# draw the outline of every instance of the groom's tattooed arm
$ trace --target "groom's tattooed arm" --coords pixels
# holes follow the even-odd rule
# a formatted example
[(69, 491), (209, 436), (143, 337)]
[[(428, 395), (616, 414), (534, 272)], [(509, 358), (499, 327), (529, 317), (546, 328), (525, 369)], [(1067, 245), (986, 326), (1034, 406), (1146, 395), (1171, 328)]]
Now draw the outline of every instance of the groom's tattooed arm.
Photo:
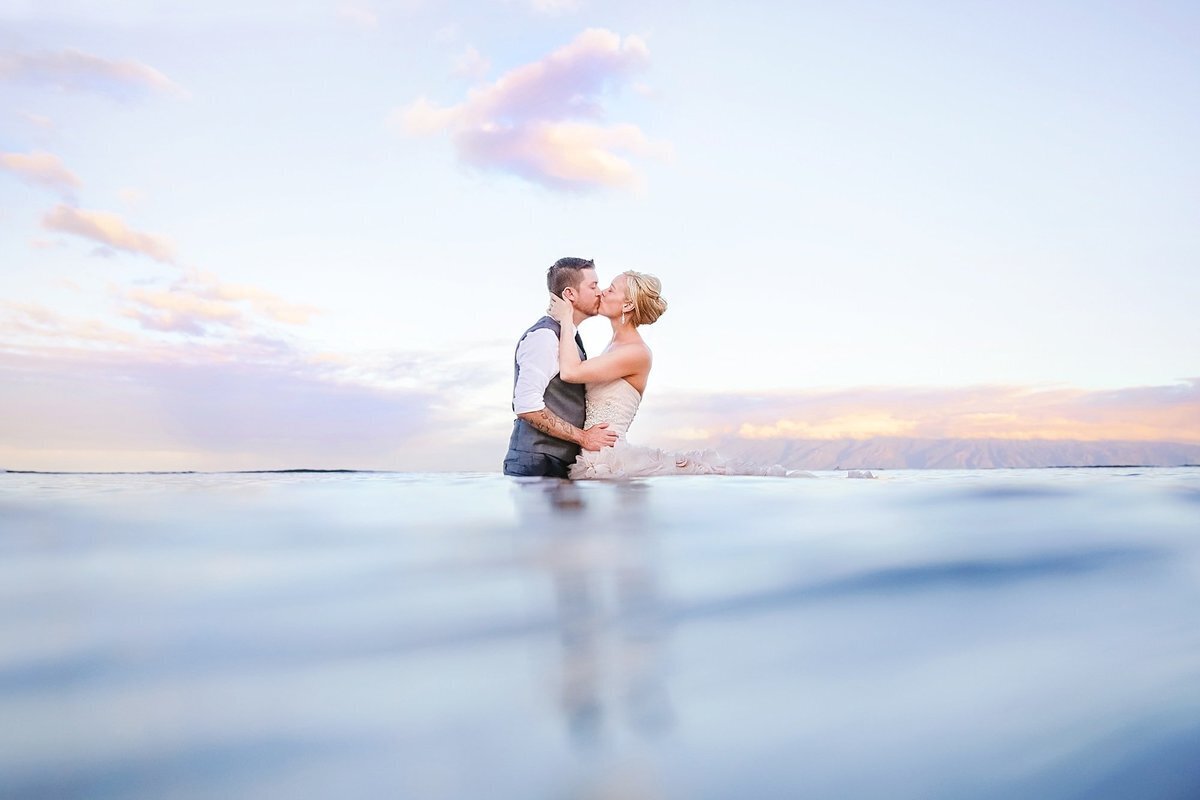
[(584, 430), (578, 428), (556, 415), (548, 407), (537, 411), (521, 413), (517, 416), (537, 429), (551, 436), (578, 444), (585, 450), (597, 450), (613, 444), (617, 437), (615, 432), (608, 432), (606, 423)]
[(578, 428), (554, 414), (548, 407), (541, 410), (519, 414), (519, 418), (523, 419), (537, 429), (551, 436), (578, 444), (581, 442), (582, 431)]

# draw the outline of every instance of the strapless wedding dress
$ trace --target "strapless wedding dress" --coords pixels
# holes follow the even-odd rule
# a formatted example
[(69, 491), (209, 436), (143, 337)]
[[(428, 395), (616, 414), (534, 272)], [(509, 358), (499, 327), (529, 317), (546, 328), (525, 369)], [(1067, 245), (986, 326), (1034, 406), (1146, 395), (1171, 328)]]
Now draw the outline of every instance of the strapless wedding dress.
[(668, 475), (698, 475), (702, 474), (774, 476), (779, 477), (816, 477), (808, 472), (787, 469), (779, 465), (759, 465), (737, 459), (725, 458), (714, 450), (669, 451), (630, 444), (625, 436), (642, 401), (639, 393), (625, 378), (612, 381), (586, 385), (586, 413), (585, 428), (607, 422), (608, 429), (618, 434), (618, 439), (614, 446), (597, 451), (582, 451), (568, 471), (571, 479), (616, 479)]

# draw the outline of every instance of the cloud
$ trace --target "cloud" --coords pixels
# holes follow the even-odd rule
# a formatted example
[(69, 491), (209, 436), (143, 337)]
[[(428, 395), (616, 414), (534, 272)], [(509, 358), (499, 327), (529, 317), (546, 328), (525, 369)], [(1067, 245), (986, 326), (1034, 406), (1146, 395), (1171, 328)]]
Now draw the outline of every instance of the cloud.
[(134, 334), (97, 320), (85, 320), (70, 318), (38, 304), (0, 301), (0, 310), (7, 312), (0, 316), (0, 337), (12, 348), (18, 347), (22, 342), (53, 342), (60, 348), (83, 346), (90, 348), (128, 347), (138, 343), (138, 337)]
[(718, 439), (731, 436), (747, 440), (863, 440), (880, 437), (906, 437), (924, 439), (977, 439), (1170, 442), (1200, 443), (1200, 379), (1191, 379), (1178, 384), (1103, 391), (1061, 388), (994, 386), (935, 389), (901, 388), (868, 388), (771, 395), (676, 395), (648, 405), (644, 425), (673, 440)]
[(0, 52), (0, 79), (14, 80), (37, 85), (49, 85), (64, 91), (92, 91), (111, 95), (122, 96), (138, 92), (153, 92), (186, 95), (186, 91), (161, 72), (143, 63), (131, 60), (111, 60), (72, 49), (53, 52)]
[(510, 172), (554, 188), (565, 189), (601, 186), (630, 188), (639, 184), (638, 175), (632, 164), (615, 153), (621, 151), (642, 155), (656, 155), (662, 152), (634, 125), (603, 127), (579, 123), (538, 123), (525, 126), (521, 131), (488, 129), (465, 131), (458, 138), (459, 152), (469, 163), (483, 167), (504, 163)]
[[(506, 340), (443, 352), (386, 350), (372, 353), (308, 352), (294, 341), (272, 335), (258, 303), (275, 296), (253, 288), (222, 283), (202, 273), (191, 273), (168, 288), (141, 287), (118, 295), (153, 324), (121, 327), (94, 320), (77, 320), (40, 305), (0, 301), (0, 437), (0, 467), (55, 469), (204, 469), (344, 466), (387, 469), (497, 469), (507, 440), (510, 345)], [(856, 468), (1034, 466), (1073, 464), (1182, 463), (1200, 458), (1200, 377), (1174, 384), (1103, 391), (1045, 387), (865, 388), (770, 394), (650, 393), (630, 434), (633, 442), (662, 447), (716, 447), (727, 455), (809, 469)], [(162, 336), (153, 326), (201, 335)]]
[(122, 311), (123, 315), (137, 321), (142, 327), (152, 330), (203, 336), (211, 325), (241, 327), (245, 324), (245, 313), (233, 304), (204, 298), (186, 291), (134, 289), (126, 290), (125, 296), (133, 303)]
[(0, 395), (0, 439), (5, 469), (119, 469), (394, 468), (404, 463), (405, 447), (434, 417), (431, 392), (390, 390), (338, 382), (296, 363), (276, 364), (249, 363), (241, 359), (175, 361), (116, 354), (65, 355), (54, 358), (0, 353), (0, 379), (8, 389)]
[[(507, 440), (492, 430), (510, 420), (495, 420), (477, 409), (495, 405), (490, 385), (509, 380), (500, 358), (485, 348), (463, 352), (386, 352), (367, 354), (307, 352), (294, 344), (246, 329), (224, 338), (166, 338), (144, 330), (119, 330), (99, 322), (74, 320), (46, 307), (0, 301), (0, 416), (0, 467), (11, 469), (95, 470), (329, 468), (402, 469), (495, 469)], [(184, 307), (182, 312), (222, 316), (221, 310)]]
[(250, 285), (222, 283), (213, 275), (201, 272), (194, 275), (189, 282), (191, 288), (198, 296), (220, 301), (237, 302), (247, 302), (260, 314), (274, 321), (292, 325), (306, 325), (319, 311), (316, 307), (291, 303), (265, 290)]
[(774, 438), (830, 439), (843, 438), (865, 438), (879, 436), (911, 435), (918, 425), (914, 420), (900, 419), (889, 412), (868, 412), (849, 415), (840, 415), (814, 422), (805, 420), (782, 419), (770, 424), (760, 425), (745, 423), (741, 425), (738, 432), (742, 437), (751, 439)]
[(490, 63), (474, 46), (468, 46), (465, 51), (456, 58), (453, 72), (456, 76), (472, 80), (480, 79), (490, 70)]
[(132, 288), (123, 291), (123, 298), (129, 302), (122, 311), (123, 316), (135, 320), (144, 328), (155, 331), (207, 336), (222, 328), (249, 330), (262, 320), (252, 319), (252, 313), (271, 321), (292, 325), (304, 325), (319, 311), (315, 307), (291, 303), (265, 290), (253, 286), (223, 283), (211, 274), (194, 271), (165, 289)]
[(75, 174), (68, 170), (58, 157), (49, 153), (37, 151), (28, 154), (18, 153), (0, 153), (0, 168), (15, 175), (27, 183), (44, 186), (64, 194), (69, 194), (72, 190), (82, 188), (82, 182)]
[(480, 169), (507, 172), (554, 189), (587, 189), (602, 186), (633, 187), (640, 177), (626, 156), (667, 157), (668, 147), (651, 141), (635, 124), (604, 125), (603, 95), (649, 66), (649, 51), (644, 41), (635, 36), (621, 37), (607, 30), (591, 29), (541, 60), (511, 70), (489, 85), (470, 90), (464, 102), (443, 108), (422, 97), (391, 114), (390, 123), (413, 135), (448, 134), (463, 162)]
[(121, 251), (144, 255), (162, 263), (174, 263), (173, 246), (165, 238), (131, 230), (119, 216), (105, 212), (83, 210), (60, 204), (44, 216), (41, 225), (46, 229), (75, 235)]
[[(165, 287), (137, 287), (115, 290), (123, 305), (120, 314), (145, 330), (205, 337), (236, 331), (243, 333), (261, 328), (264, 322), (303, 326), (319, 311), (316, 307), (293, 303), (259, 287), (223, 282), (213, 274), (193, 269)], [(132, 230), (116, 214), (83, 210), (60, 204), (45, 215), (41, 223), (45, 229), (72, 234), (98, 243), (91, 253), (94, 257), (112, 258), (117, 250), (145, 255), (162, 263), (175, 264), (172, 244), (164, 238)]]

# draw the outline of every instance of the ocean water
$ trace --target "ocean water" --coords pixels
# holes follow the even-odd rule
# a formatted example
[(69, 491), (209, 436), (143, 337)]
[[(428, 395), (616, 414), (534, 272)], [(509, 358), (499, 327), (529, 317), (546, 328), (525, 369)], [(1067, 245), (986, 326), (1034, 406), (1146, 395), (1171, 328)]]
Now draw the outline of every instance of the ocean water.
[(320, 474), (0, 475), (0, 797), (27, 798), (1044, 798), (1200, 798), (1200, 468), (882, 472), (877, 480), (741, 478), (661, 478), (614, 484), (507, 479), (498, 475)]

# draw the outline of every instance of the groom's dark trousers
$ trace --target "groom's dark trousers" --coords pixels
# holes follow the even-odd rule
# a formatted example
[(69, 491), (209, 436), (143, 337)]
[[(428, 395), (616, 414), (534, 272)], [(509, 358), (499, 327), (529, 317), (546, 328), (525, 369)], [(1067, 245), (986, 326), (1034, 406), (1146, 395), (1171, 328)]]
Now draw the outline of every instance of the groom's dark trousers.
[(540, 453), (510, 452), (504, 461), (503, 470), (505, 475), (527, 477), (543, 477), (568, 478), (568, 464), (562, 460), (551, 455)]

